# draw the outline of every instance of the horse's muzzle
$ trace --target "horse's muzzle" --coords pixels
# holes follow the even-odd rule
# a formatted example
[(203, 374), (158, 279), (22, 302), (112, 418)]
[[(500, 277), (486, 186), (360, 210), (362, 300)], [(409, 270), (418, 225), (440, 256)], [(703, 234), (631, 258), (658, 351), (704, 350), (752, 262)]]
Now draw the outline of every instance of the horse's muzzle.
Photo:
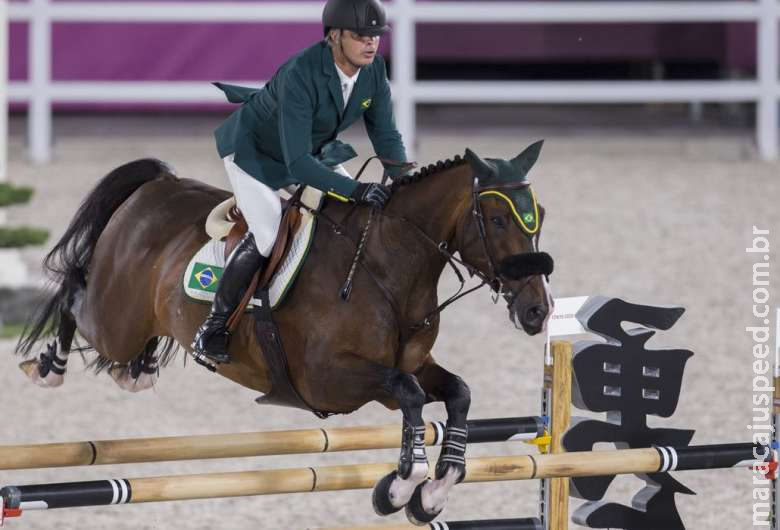
[(551, 309), (546, 302), (537, 302), (525, 305), (516, 301), (508, 306), (510, 321), (514, 324), (517, 329), (521, 329), (529, 335), (535, 335), (543, 330), (549, 313)]
[[(522, 328), (528, 335), (535, 335), (544, 329), (548, 315), (551, 310), (549, 293), (546, 288), (546, 282), (542, 280), (542, 293), (530, 288), (530, 292), (523, 292), (528, 286), (527, 282), (515, 293), (505, 295), (508, 305), (510, 319), (517, 328)], [(543, 276), (547, 277), (552, 273), (554, 266), (553, 258), (545, 252), (530, 252), (513, 255), (503, 259), (499, 265), (499, 272), (503, 278), (513, 281), (519, 281), (526, 280), (534, 276)]]

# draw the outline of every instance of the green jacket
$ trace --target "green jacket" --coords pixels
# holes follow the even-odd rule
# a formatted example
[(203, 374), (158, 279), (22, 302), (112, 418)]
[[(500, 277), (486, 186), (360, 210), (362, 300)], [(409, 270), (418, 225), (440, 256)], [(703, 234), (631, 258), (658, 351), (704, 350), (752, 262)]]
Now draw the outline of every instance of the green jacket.
[(330, 167), (356, 156), (351, 147), (336, 141), (336, 136), (362, 116), (375, 151), (380, 157), (396, 161), (407, 161), (403, 143), (394, 121), (390, 91), (384, 60), (378, 54), (371, 65), (363, 68), (356, 82), (346, 109), (342, 116), (343, 103), (340, 83), (331, 49), (322, 41), (297, 54), (285, 63), (262, 89), (255, 89), (215, 83), (232, 103), (243, 103), (214, 132), (220, 158), (235, 152), (234, 162), (250, 175), (274, 189), (301, 183), (346, 197), (356, 188), (356, 182), (333, 171)]

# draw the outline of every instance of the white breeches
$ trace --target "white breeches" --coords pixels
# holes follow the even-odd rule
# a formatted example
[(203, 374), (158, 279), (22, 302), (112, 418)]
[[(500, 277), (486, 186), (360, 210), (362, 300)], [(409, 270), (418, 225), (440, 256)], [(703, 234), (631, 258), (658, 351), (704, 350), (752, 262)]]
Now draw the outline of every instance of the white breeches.
[[(281, 200), (276, 191), (248, 174), (233, 162), (234, 154), (230, 154), (223, 159), (230, 184), (233, 190), (238, 207), (241, 211), (254, 237), (259, 252), (264, 256), (269, 256), (273, 248), (281, 219)], [(351, 176), (342, 165), (331, 168), (338, 173), (350, 178)]]

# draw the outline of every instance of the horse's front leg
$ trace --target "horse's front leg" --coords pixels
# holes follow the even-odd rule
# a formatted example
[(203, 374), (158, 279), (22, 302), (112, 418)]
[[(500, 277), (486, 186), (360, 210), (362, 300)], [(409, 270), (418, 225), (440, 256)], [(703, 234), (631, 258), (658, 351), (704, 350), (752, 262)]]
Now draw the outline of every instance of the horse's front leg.
[(382, 387), (398, 404), (403, 414), (402, 438), (399, 462), (397, 470), (383, 477), (376, 485), (373, 492), (373, 503), (376, 513), (384, 516), (398, 511), (408, 503), (419, 484), (426, 480), (428, 473), (428, 465), (425, 449), (425, 426), (422, 416), (422, 409), (425, 402), (425, 393), (415, 376), (395, 369), (384, 369), (388, 371)]
[(387, 515), (398, 511), (408, 503), (417, 486), (427, 478), (428, 466), (425, 450), (425, 426), (422, 416), (422, 409), (426, 401), (426, 395), (415, 376), (350, 353), (334, 355), (323, 353), (328, 364), (317, 370), (311, 370), (313, 377), (309, 385), (314, 389), (309, 400), (328, 410), (354, 410), (370, 401), (377, 401), (391, 409), (400, 408), (403, 414), (402, 445), (397, 469), (376, 483), (373, 493), (374, 510), (380, 515)]
[(422, 524), (430, 522), (444, 509), (449, 493), (453, 486), (465, 478), (466, 463), (465, 458), (467, 435), (467, 415), (471, 404), (470, 390), (461, 378), (449, 372), (431, 360), (417, 375), (419, 382), (432, 401), (444, 401), (448, 416), (442, 447), (435, 471), (435, 479), (426, 481), (418, 487), (406, 507), (406, 514), (410, 521), (416, 524)]

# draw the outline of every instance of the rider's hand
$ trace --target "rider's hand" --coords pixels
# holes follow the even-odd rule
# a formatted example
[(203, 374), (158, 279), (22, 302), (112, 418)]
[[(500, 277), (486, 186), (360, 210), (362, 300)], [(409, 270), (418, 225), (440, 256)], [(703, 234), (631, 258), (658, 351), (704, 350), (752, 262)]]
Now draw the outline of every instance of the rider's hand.
[(391, 195), (389, 187), (378, 183), (359, 183), (350, 196), (350, 198), (359, 203), (366, 204), (380, 210), (384, 208)]

